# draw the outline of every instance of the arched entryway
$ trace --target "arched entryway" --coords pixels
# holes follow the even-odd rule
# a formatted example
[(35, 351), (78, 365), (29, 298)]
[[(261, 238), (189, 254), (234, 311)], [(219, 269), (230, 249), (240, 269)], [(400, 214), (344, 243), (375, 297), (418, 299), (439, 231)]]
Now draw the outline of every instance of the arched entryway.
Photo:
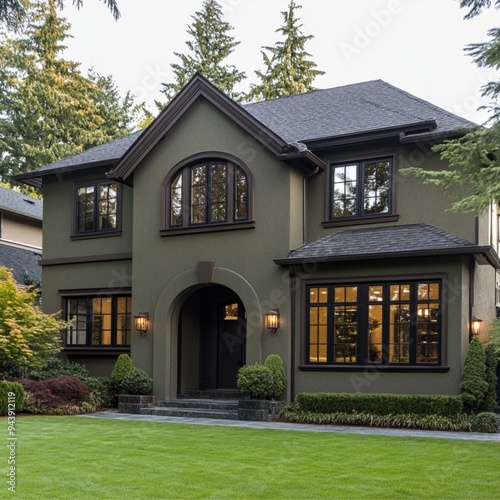
[(238, 369), (245, 364), (246, 346), (246, 315), (242, 300), (235, 292), (226, 286), (211, 284), (196, 288), (184, 301), (179, 317), (177, 351), (177, 393), (182, 394), (188, 389), (236, 389), (236, 380)]

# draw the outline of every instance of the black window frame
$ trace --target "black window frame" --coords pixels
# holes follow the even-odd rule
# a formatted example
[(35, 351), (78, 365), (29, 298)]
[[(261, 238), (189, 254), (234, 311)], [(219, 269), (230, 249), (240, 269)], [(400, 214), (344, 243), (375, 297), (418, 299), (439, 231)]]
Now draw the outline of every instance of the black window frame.
[[(65, 351), (70, 350), (99, 350), (120, 349), (129, 350), (131, 345), (131, 339), (133, 332), (132, 303), (132, 298), (130, 293), (119, 293), (115, 294), (70, 294), (62, 297), (63, 303), (64, 318), (68, 321), (78, 319), (71, 314), (69, 300), (77, 300), (85, 303), (85, 312), (79, 316), (85, 316), (85, 343), (74, 343), (68, 342), (69, 337), (73, 335), (76, 337), (78, 333), (72, 326), (64, 331), (64, 338), (63, 345)], [(110, 343), (94, 343), (96, 332), (94, 331), (96, 318), (99, 315), (93, 311), (93, 303), (94, 299), (111, 299), (111, 314)], [(126, 327), (129, 343), (117, 343), (118, 327), (118, 303), (119, 299), (127, 299), (126, 315), (128, 323)]]
[[(178, 165), (168, 174), (163, 183), (162, 190), (162, 226), (159, 233), (163, 236), (167, 236), (185, 233), (207, 232), (251, 228), (256, 227), (253, 218), (253, 179), (250, 171), (242, 162), (230, 155), (213, 153), (214, 154), (203, 154), (190, 158)], [(222, 164), (226, 166), (224, 190), (225, 195), (224, 216), (216, 220), (211, 219), (213, 205), (211, 196), (212, 188), (211, 167)], [(204, 188), (205, 204), (202, 210), (205, 214), (204, 220), (192, 221), (192, 174), (193, 170), (201, 167), (206, 167)], [(238, 171), (244, 175), (246, 182), (245, 196), (246, 204), (246, 216), (240, 218), (237, 213), (238, 207), (237, 199), (238, 193)], [(176, 189), (181, 192), (181, 201), (174, 202), (172, 193), (174, 184), (180, 177), (182, 185)], [(172, 211), (175, 204), (179, 209), (179, 222), (173, 224)]]
[[(115, 236), (121, 235), (122, 229), (122, 185), (116, 181), (110, 180), (95, 180), (91, 181), (85, 181), (74, 183), (74, 198), (72, 239), (80, 239), (100, 237)], [(110, 186), (114, 185), (116, 189), (116, 226), (107, 228), (99, 228), (99, 219), (101, 215), (99, 211), (99, 192), (101, 186)], [(83, 188), (88, 188), (93, 187), (93, 214), (92, 219), (93, 225), (92, 229), (85, 230), (80, 229), (80, 209), (79, 190)]]
[[(329, 367), (340, 369), (362, 369), (370, 366), (399, 369), (444, 369), (445, 355), (444, 321), (446, 316), (446, 304), (443, 298), (445, 294), (443, 289), (445, 281), (443, 276), (420, 276), (404, 279), (346, 280), (308, 281), (304, 283), (304, 334), (303, 343), (302, 368)], [(330, 320), (334, 317), (335, 302), (333, 292), (335, 287), (357, 287), (357, 317), (355, 361), (337, 361), (335, 349), (335, 321)], [(410, 319), (409, 323), (410, 338), (408, 362), (395, 362), (390, 359), (390, 307), (399, 303), (389, 298), (390, 287), (409, 283), (411, 287), (410, 305)], [(317, 307), (315, 302), (310, 302), (310, 291), (315, 288), (328, 290), (328, 303), (318, 303), (327, 308), (326, 339), (326, 360), (322, 361), (311, 361), (311, 345), (315, 345), (314, 338), (318, 346), (325, 344), (318, 334), (311, 335), (311, 307)], [(433, 361), (419, 361), (417, 349), (425, 344), (422, 330), (418, 330), (420, 324), (421, 328), (431, 320), (423, 321), (418, 319), (418, 304), (426, 303), (439, 304), (437, 315), (437, 336), (429, 338), (430, 334), (434, 335), (428, 327), (427, 338), (437, 342), (437, 359)], [(379, 360), (372, 358), (370, 350), (370, 338), (369, 325), (371, 320), (368, 309), (371, 304), (381, 305), (383, 309), (383, 316), (381, 328), (382, 352)], [(439, 287), (439, 299), (418, 299), (418, 284), (437, 283)], [(378, 302), (371, 302), (368, 296), (369, 287), (383, 287), (384, 300)], [(316, 356), (321, 359), (319, 347)], [(326, 324), (320, 321), (312, 325)], [(354, 304), (346, 300), (345, 305)], [(344, 303), (336, 303), (342, 307)]]
[[(329, 162), (326, 195), (324, 227), (330, 227), (360, 224), (397, 221), (399, 217), (396, 215), (395, 190), (396, 155), (392, 152), (375, 155), (367, 155), (360, 158), (348, 158)], [(364, 213), (364, 203), (365, 199), (364, 190), (365, 168), (367, 164), (386, 161), (389, 163), (388, 196), (387, 202), (388, 208), (387, 212), (382, 212)], [(356, 178), (358, 188), (356, 192), (356, 213), (348, 215), (335, 216), (334, 211), (334, 198), (335, 168), (354, 166), (356, 167)], [(359, 189), (360, 185), (364, 189)]]

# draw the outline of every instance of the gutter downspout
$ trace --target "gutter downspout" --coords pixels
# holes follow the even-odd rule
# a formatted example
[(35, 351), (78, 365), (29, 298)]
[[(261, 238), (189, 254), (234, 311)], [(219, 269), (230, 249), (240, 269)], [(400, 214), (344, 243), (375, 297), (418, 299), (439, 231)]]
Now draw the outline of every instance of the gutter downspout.
[(289, 269), (289, 274), (291, 309), (291, 316), (290, 335), (291, 335), (290, 348), (290, 401), (294, 403), (295, 395), (295, 346), (296, 324), (296, 295), (297, 281), (295, 269), (292, 265)]

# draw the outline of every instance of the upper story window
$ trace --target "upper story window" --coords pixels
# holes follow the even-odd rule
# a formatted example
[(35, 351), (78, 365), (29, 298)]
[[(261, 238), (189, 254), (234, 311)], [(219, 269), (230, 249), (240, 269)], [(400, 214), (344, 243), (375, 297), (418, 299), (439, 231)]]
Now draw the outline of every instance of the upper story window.
[(330, 169), (329, 220), (383, 216), (392, 214), (392, 191), (393, 161), (391, 157), (386, 157), (331, 165)]
[(76, 205), (75, 228), (75, 235), (103, 234), (119, 230), (120, 188), (116, 182), (95, 182), (76, 185)]
[(398, 366), (419, 366), (440, 365), (442, 344), (441, 331), (442, 304), (441, 295), (441, 280), (428, 280), (389, 282), (377, 282), (349, 284), (344, 283), (309, 285), (306, 289), (307, 302), (306, 310), (307, 348), (306, 358), (308, 364), (349, 365), (387, 364)]
[(203, 160), (192, 162), (171, 174), (164, 185), (165, 212), (164, 230), (172, 234), (176, 229), (207, 230), (215, 230), (240, 224), (247, 228), (250, 224), (252, 216), (251, 195), (251, 180), (247, 171), (235, 162), (222, 159)]

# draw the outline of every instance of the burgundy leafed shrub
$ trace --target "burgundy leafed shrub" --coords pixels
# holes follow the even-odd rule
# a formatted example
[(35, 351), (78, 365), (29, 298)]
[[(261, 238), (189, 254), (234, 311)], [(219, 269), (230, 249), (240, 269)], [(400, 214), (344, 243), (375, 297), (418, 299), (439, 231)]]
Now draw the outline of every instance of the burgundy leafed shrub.
[(85, 384), (75, 377), (68, 376), (66, 377), (57, 377), (39, 381), (28, 379), (21, 379), (17, 381), (22, 384), (26, 392), (30, 392), (38, 402), (50, 408), (56, 408), (62, 405), (78, 405), (85, 401), (89, 401), (90, 397), (90, 392), (88, 388)]

